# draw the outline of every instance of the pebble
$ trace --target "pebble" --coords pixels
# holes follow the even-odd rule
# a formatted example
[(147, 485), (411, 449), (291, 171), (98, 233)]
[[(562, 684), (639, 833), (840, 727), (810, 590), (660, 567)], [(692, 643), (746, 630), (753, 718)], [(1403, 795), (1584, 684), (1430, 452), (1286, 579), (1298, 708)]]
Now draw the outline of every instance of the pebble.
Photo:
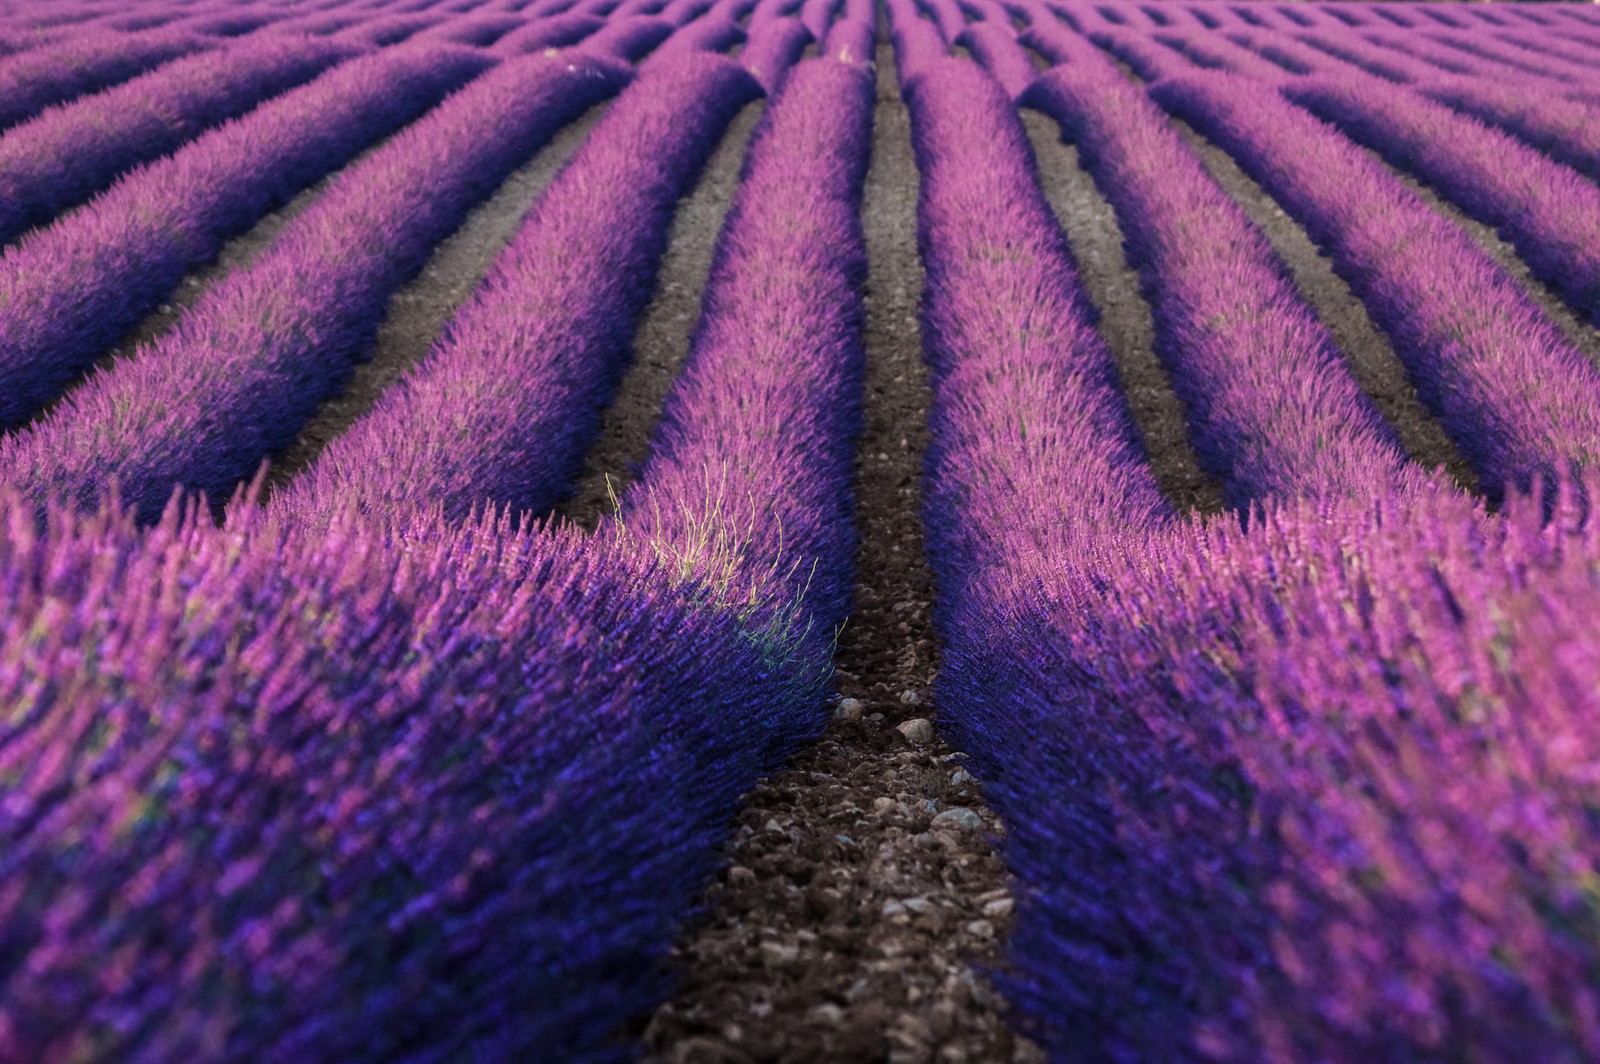
[(799, 951), (796, 946), (770, 941), (765, 941), (759, 946), (761, 959), (764, 966), (770, 969), (784, 968), (793, 964), (799, 959)]
[(932, 1041), (932, 1032), (926, 1020), (914, 1013), (906, 1012), (897, 1017), (893, 1030), (893, 1037), (901, 1044), (923, 1044)]
[(729, 867), (727, 874), (727, 882), (731, 885), (743, 885), (753, 883), (756, 879), (755, 873), (750, 868), (736, 865)]
[(832, 1026), (838, 1026), (844, 1018), (844, 1011), (838, 1004), (826, 1003), (812, 1008), (809, 1014), (814, 1020)]
[(860, 699), (850, 698), (844, 698), (837, 705), (834, 716), (836, 720), (851, 722), (859, 721), (863, 718), (865, 711), (864, 703)]
[(906, 740), (917, 745), (925, 745), (934, 741), (935, 731), (933, 724), (925, 718), (914, 718), (899, 725), (897, 729)]
[(969, 922), (965, 926), (968, 933), (979, 938), (992, 938), (994, 934), (994, 926), (990, 921), (981, 919)]
[(907, 689), (900, 695), (900, 700), (903, 704), (910, 705), (915, 705), (920, 704), (921, 698), (918, 692), (913, 689)]
[(982, 819), (977, 812), (969, 808), (961, 807), (954, 807), (936, 815), (932, 822), (935, 827), (958, 827), (975, 831), (982, 830), (984, 826)]
[(880, 796), (874, 800), (873, 806), (876, 813), (887, 813), (894, 809), (896, 804), (895, 799), (885, 796)]
[(1010, 897), (990, 901), (983, 905), (982, 910), (985, 915), (991, 917), (1003, 917), (1008, 915), (1013, 911), (1014, 903)]
[(961, 787), (970, 785), (976, 783), (976, 778), (965, 770), (957, 770), (950, 778), (950, 785), (957, 787)]

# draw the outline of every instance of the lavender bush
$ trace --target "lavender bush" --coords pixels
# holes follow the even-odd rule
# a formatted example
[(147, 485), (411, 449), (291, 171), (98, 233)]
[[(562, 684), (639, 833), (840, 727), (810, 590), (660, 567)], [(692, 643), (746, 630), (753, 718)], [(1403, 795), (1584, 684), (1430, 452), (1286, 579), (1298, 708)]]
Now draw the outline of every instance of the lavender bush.
[(168, 153), (211, 126), (250, 110), (267, 98), (305, 82), (356, 51), (352, 48), (285, 34), (180, 59), (115, 88), (47, 111), (0, 137), (0, 244), (8, 243), (30, 227), (89, 197), (132, 166)]
[(240, 231), (370, 143), (418, 116), (447, 92), (481, 72), (490, 61), (468, 49), (421, 46), (384, 52), (352, 61), (195, 140), (175, 154), (131, 171), (100, 197), (8, 248), (0, 259), (0, 426), (14, 425), (31, 415), (159, 304), (188, 271), (214, 257), (227, 237)]
[(566, 123), (625, 84), (631, 71), (612, 62), (585, 57), (535, 56), (508, 62), (470, 83), (338, 179), (308, 211), (291, 222), (253, 264), (219, 282), (170, 332), (84, 384), (48, 417), (0, 444), (0, 463), (14, 484), (42, 499), (65, 498), (86, 509), (95, 509), (108, 483), (118, 482), (122, 500), (144, 521), (158, 518), (177, 487), (224, 499), (270, 455), (289, 446), (320, 401), (337, 391), (371, 343), (394, 291), (417, 273), (436, 244), (460, 224), (468, 212)]
[(1587, 626), (1578, 619), (1598, 592), (1592, 479), (1564, 496), (1508, 499), (1499, 517), (1453, 491), (1287, 501), (1274, 489), (1245, 530), (1236, 519), (1179, 523), (1157, 495), (1104, 371), (1086, 310), (1000, 89), (949, 60), (928, 66), (907, 88), (923, 185), (918, 224), (926, 269), (924, 340), (935, 383), (926, 513), (945, 647), (936, 703), (1007, 823), (1006, 857), (1018, 880), (1019, 916), (1004, 982), (1022, 1023), (1056, 1060), (1297, 1061), (1588, 1059), (1600, 1046), (1594, 1015), (1600, 939), (1586, 885), (1594, 874)]
[(130, 34), (104, 30), (68, 33), (53, 43), (0, 59), (0, 130), (19, 124), (51, 106), (120, 83), (171, 60), (204, 48), (207, 42), (196, 34), (157, 32)]
[(281, 502), (301, 520), (350, 505), (375, 515), (415, 505), (436, 506), (458, 518), (488, 499), (519, 513), (545, 511), (563, 496), (599, 426), (599, 416), (630, 357), (634, 322), (649, 300), (674, 211), (737, 111), (761, 93), (751, 75), (725, 57), (693, 52), (656, 66), (612, 107), (589, 140), (542, 195), (471, 301), (459, 311), (432, 352), (381, 396), (374, 408), (331, 445)]
[[(722, 238), (694, 351), (629, 514), (595, 537), (525, 529), (491, 513), (453, 523), (408, 502), (382, 522), (349, 506), (320, 523), (289, 521), (242, 498), (221, 527), (175, 507), (143, 531), (127, 512), (53, 510), (41, 530), (32, 502), (10, 495), (0, 505), (0, 701), (12, 709), (0, 723), (0, 839), (0, 1057), (20, 1061), (519, 1059), (537, 1061), (613, 1060), (633, 1055), (616, 1031), (663, 993), (662, 958), (711, 869), (734, 807), (753, 780), (822, 726), (831, 639), (849, 593), (849, 457), (858, 419), (862, 253), (858, 218), (873, 82), (856, 67), (825, 59), (803, 65), (763, 120)], [(686, 70), (715, 71), (724, 88), (752, 84), (733, 64), (699, 55)], [(691, 484), (721, 468), (731, 507)], [(741, 409), (724, 402), (728, 393), (764, 397)]]

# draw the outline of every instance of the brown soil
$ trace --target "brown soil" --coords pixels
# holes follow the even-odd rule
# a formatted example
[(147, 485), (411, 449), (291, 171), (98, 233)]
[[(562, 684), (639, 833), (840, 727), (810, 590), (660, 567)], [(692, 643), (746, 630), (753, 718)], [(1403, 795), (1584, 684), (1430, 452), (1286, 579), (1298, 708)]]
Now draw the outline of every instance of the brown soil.
[[(922, 276), (915, 245), (916, 172), (889, 49), (880, 47), (874, 146), (863, 214), (868, 248), (866, 425), (858, 456), (859, 583), (854, 614), (840, 639), (837, 657), (841, 694), (861, 701), (861, 720), (839, 720), (821, 742), (757, 787), (740, 815), (727, 869), (708, 896), (709, 917), (677, 949), (680, 992), (658, 1010), (645, 1033), (646, 1045), (662, 1064), (710, 1062), (989, 1062), (1040, 1059), (1036, 1048), (1013, 1037), (1001, 1017), (999, 1000), (977, 969), (996, 965), (1012, 907), (1003, 867), (989, 842), (1001, 829), (948, 745), (913, 742), (896, 729), (902, 722), (936, 715), (927, 698), (939, 663), (929, 616), (934, 586), (922, 552), (919, 479), (929, 393), (916, 324)], [(982, 823), (978, 831), (935, 819), (937, 813), (970, 809)]]
[(1301, 296), (1327, 327), (1360, 385), (1399, 435), (1402, 445), (1414, 460), (1429, 470), (1441, 467), (1465, 492), (1477, 491), (1477, 478), (1455, 445), (1421, 401), (1385, 334), (1374, 325), (1364, 306), (1301, 227), (1288, 216), (1273, 198), (1241, 169), (1226, 152), (1206, 140), (1188, 124), (1173, 118), (1172, 122), (1214, 178), (1267, 237), (1286, 266)]
[(692, 329), (697, 320), (715, 243), (739, 179), (746, 147), (765, 106), (759, 102), (750, 104), (733, 121), (694, 189), (679, 205), (672, 224), (668, 247), (659, 266), (656, 295), (641, 319), (634, 340), (634, 360), (603, 417), (600, 436), (585, 458), (584, 468), (572, 497), (556, 508), (555, 515), (592, 530), (634, 478), (646, 455), (664, 397), (687, 356)]
[(456, 232), (439, 244), (418, 276), (393, 295), (367, 361), (359, 364), (341, 392), (325, 401), (302, 429), (296, 444), (274, 461), (268, 476), (268, 489), (282, 485), (316, 459), (324, 448), (372, 408), (381, 393), (427, 352), (457, 308), (467, 300), (516, 231), (535, 199), (585, 139), (608, 105), (601, 102), (563, 129), (471, 213)]
[(1038, 162), (1041, 186), (1057, 216), (1073, 252), (1083, 286), (1099, 314), (1098, 329), (1111, 350), (1121, 384), (1153, 474), (1164, 493), (1180, 509), (1216, 513), (1224, 508), (1221, 485), (1201, 469), (1187, 439), (1185, 412), (1171, 384), (1171, 377), (1154, 352), (1152, 315), (1141, 292), (1138, 274), (1126, 262), (1122, 234), (1113, 210), (1079, 162), (1077, 147), (1062, 142), (1058, 124), (1042, 112), (1026, 109), (1020, 112)]

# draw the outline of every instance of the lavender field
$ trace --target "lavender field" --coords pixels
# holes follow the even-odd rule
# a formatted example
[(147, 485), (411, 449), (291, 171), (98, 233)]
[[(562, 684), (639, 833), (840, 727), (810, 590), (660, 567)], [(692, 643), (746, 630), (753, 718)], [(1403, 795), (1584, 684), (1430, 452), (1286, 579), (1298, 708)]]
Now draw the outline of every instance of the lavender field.
[(0, 1064), (653, 1061), (665, 1064), (1160, 1062), (1479, 1064), (1600, 1061), (1600, 283), (1600, 8), (1580, 4), (1055, 0), (0, 0)]

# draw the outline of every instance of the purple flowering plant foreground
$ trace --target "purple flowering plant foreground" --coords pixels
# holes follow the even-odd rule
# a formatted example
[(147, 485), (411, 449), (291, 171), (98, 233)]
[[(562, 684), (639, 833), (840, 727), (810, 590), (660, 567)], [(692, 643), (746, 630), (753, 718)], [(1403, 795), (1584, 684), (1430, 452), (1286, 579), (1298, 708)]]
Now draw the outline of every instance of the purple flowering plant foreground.
[[(857, 601), (856, 551), (875, 534), (856, 501), (880, 278), (862, 209), (874, 151), (905, 126), (915, 169), (915, 333), (930, 381), (920, 499), (941, 658), (932, 714), (999, 818), (1015, 919), (992, 979), (1026, 1048), (1053, 1061), (1487, 1064), (1600, 1060), (1600, 374), (1600, 16), (1571, 5), (1070, 0), (66, 0), (0, 0), (0, 1064), (635, 1060), (649, 1015), (673, 992), (751, 791), (829, 731), (837, 645)], [(639, 328), (671, 272), (687, 200), (741, 120), (753, 128), (716, 231), (688, 339), (648, 420), (648, 452), (589, 528), (561, 517), (635, 372)], [(278, 464), (385, 353), (380, 333), (446, 242), (519, 171), (584, 122), (581, 142), (539, 188), (428, 343), (287, 474)], [(1069, 147), (1116, 230), (1155, 369), (1133, 384), (1127, 345), (1090, 293), (1105, 262), (1074, 257), (1090, 219), (1060, 205), (1042, 130)], [(1412, 454), (1356, 358), (1386, 358), (1467, 473), (1452, 476)], [(1170, 392), (1177, 440), (1221, 503), (1190, 513), (1162, 487), (1140, 387)], [(1286, 248), (1286, 227), (1309, 239), (1383, 350), (1352, 352)], [(1240, 182), (1258, 186), (1278, 221), (1244, 209)], [(967, 1061), (952, 1041), (924, 1059)]]

